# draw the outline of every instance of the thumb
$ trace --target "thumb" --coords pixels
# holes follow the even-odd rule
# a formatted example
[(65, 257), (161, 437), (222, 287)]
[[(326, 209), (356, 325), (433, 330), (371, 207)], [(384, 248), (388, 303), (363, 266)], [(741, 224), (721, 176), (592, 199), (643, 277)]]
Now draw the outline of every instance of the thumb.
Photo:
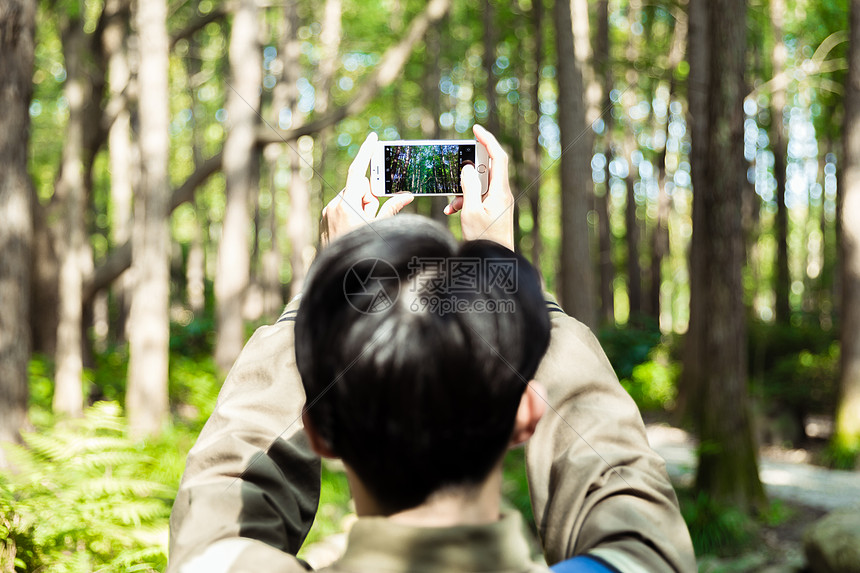
[(392, 197), (383, 205), (376, 218), (384, 218), (393, 216), (399, 212), (404, 207), (413, 201), (414, 197), (413, 193), (402, 193), (404, 194), (399, 194)]
[(471, 165), (466, 165), (461, 172), (461, 185), (463, 192), (463, 201), (462, 206), (464, 211), (476, 209), (481, 206), (481, 182), (475, 167)]

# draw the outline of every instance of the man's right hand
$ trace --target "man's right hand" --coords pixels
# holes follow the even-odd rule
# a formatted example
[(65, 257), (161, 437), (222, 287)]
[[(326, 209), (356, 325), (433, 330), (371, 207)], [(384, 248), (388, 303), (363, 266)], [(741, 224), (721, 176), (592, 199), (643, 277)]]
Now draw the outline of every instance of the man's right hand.
[(514, 201), (509, 182), (509, 164), (507, 154), (493, 135), (477, 123), (473, 128), (474, 136), (487, 149), (490, 160), (489, 187), (487, 193), (482, 196), (480, 179), (474, 166), (468, 164), (462, 169), (461, 176), (462, 197), (456, 197), (445, 209), (445, 213), (449, 215), (461, 211), (461, 218), (462, 235), (465, 240), (485, 239), (494, 241), (514, 251), (514, 216), (513, 209)]

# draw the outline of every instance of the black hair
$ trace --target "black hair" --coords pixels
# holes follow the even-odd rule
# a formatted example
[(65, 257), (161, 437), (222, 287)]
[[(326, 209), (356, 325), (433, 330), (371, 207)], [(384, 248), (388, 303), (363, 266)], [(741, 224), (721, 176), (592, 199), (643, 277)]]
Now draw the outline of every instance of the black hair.
[[(400, 215), (368, 224), (334, 241), (319, 254), (308, 274), (295, 326), (296, 361), (307, 396), (307, 413), (314, 428), (336, 454), (351, 467), (385, 511), (394, 512), (420, 505), (432, 493), (448, 488), (475, 485), (483, 481), (508, 448), (519, 402), (548, 345), (550, 325), (537, 271), (524, 258), (497, 243), (479, 240), (459, 244), (444, 226), (418, 215)], [(466, 289), (439, 288), (426, 297), (421, 285), (453, 285), (455, 266), (451, 261), (473, 266), (480, 284)], [(416, 269), (416, 261), (443, 261), (431, 268)]]

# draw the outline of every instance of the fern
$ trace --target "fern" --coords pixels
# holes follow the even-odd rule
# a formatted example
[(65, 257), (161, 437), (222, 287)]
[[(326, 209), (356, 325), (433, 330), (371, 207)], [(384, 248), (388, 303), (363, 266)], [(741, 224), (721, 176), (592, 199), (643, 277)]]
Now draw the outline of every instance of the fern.
[(25, 446), (9, 446), (8, 455), (18, 471), (14, 475), (0, 476), (0, 540), (0, 560), (0, 572), (12, 571), (7, 562), (13, 560), (14, 570), (65, 573), (100, 571), (161, 571), (166, 566), (167, 522), (175, 488), (152, 478), (162, 472), (155, 457), (129, 437), (118, 404), (101, 402), (89, 409), (83, 419), (64, 423), (24, 436)]

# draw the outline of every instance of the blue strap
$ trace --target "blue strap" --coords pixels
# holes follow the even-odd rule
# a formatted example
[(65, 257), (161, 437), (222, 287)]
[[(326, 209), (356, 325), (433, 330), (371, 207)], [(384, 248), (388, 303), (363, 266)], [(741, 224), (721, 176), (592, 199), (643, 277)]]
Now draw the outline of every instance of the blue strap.
[(578, 556), (553, 565), (550, 569), (553, 573), (618, 573), (615, 569), (609, 567), (601, 560), (588, 556)]

